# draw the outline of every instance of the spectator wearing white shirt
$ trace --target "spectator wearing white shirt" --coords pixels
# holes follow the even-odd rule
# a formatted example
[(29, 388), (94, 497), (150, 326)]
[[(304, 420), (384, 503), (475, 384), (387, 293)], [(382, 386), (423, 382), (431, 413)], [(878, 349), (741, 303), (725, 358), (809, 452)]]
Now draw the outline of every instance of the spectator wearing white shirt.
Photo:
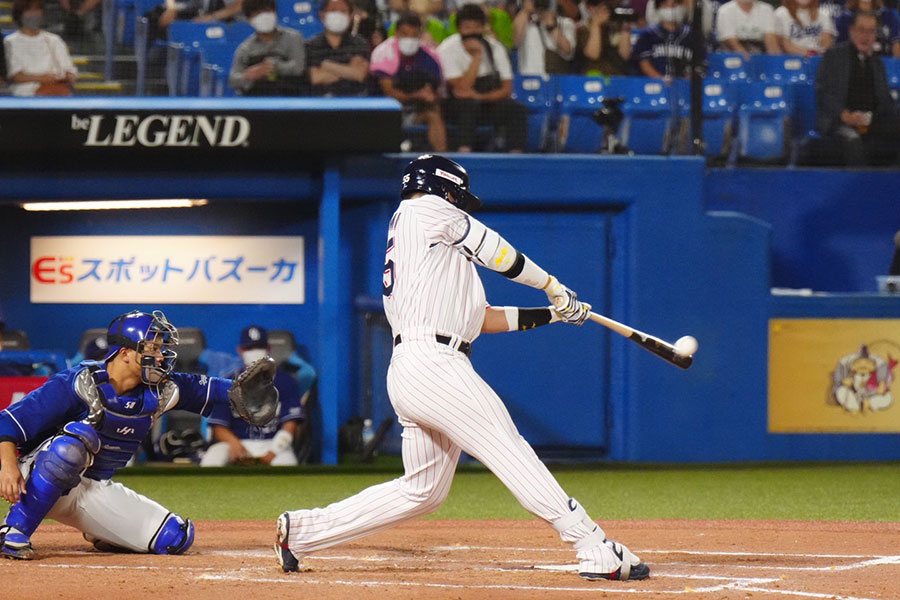
[(776, 34), (783, 53), (804, 56), (821, 55), (833, 42), (836, 32), (832, 16), (827, 9), (819, 5), (819, 0), (784, 0), (783, 5), (775, 10)]
[(59, 36), (44, 30), (43, 0), (15, 0), (12, 15), (20, 29), (5, 38), (4, 43), (10, 92), (13, 96), (58, 95), (71, 95), (77, 72), (65, 43)]
[(489, 124), (505, 131), (506, 149), (512, 152), (524, 152), (526, 137), (526, 107), (511, 99), (513, 76), (510, 61), (505, 47), (495, 39), (485, 36), (487, 18), (479, 5), (467, 4), (462, 7), (457, 15), (458, 33), (452, 35), (439, 45), (437, 50), (451, 96), (447, 101), (447, 121), (456, 125), (457, 152), (471, 152), (474, 148), (476, 126), (480, 124)]
[(557, 14), (556, 5), (550, 0), (524, 0), (522, 7), (513, 22), (514, 30), (514, 43), (518, 50), (519, 73), (526, 75), (569, 74), (572, 70), (572, 62), (575, 53), (576, 37), (576, 26), (572, 19)]
[(761, 0), (731, 0), (719, 8), (716, 17), (716, 35), (722, 51), (740, 53), (747, 59), (755, 53), (781, 54), (775, 32), (774, 8)]

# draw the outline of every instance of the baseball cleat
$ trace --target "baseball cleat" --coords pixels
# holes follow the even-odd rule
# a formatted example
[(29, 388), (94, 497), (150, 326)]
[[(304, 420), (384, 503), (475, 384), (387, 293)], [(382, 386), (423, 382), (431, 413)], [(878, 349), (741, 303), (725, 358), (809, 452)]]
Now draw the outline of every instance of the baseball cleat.
[(287, 511), (277, 519), (276, 526), (276, 541), (274, 547), (276, 556), (281, 567), (284, 572), (299, 572), (299, 563), (297, 559), (291, 552), (288, 545), (288, 540), (290, 521)]
[(14, 529), (9, 528), (5, 531), (0, 539), (0, 557), (18, 560), (31, 560), (35, 558), (35, 552), (28, 537)]
[(650, 574), (650, 568), (626, 547), (620, 543), (605, 539), (602, 544), (579, 552), (579, 575), (586, 580), (640, 580), (647, 579)]

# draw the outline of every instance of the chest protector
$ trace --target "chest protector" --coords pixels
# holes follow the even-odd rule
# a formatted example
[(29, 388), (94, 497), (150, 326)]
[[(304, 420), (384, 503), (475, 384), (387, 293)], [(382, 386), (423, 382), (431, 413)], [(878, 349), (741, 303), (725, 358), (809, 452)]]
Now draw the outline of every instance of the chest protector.
[(133, 395), (117, 395), (109, 380), (109, 376), (105, 369), (97, 366), (89, 367), (91, 381), (97, 392), (89, 420), (97, 432), (101, 442), (100, 452), (95, 456), (93, 464), (83, 475), (96, 480), (109, 479), (119, 469), (123, 467), (138, 449), (161, 411), (161, 402), (157, 393), (151, 387), (139, 386)]

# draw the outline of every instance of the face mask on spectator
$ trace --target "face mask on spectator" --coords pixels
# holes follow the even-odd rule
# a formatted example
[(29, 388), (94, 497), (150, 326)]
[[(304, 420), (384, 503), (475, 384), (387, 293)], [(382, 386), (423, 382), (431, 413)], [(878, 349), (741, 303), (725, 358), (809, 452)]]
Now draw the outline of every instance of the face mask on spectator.
[(330, 32), (336, 34), (341, 34), (346, 30), (349, 24), (349, 16), (345, 13), (336, 11), (325, 12), (324, 19), (324, 27)]
[(261, 33), (270, 33), (276, 28), (276, 13), (271, 11), (266, 11), (258, 14), (251, 18), (249, 22), (256, 32)]
[(668, 22), (679, 23), (683, 21), (684, 15), (684, 6), (675, 6), (673, 7), (668, 7), (659, 9), (658, 14), (661, 21)]
[(257, 360), (266, 356), (268, 351), (264, 348), (254, 348), (252, 349), (248, 349), (243, 351), (242, 356), (245, 366), (248, 366)]
[(419, 38), (398, 38), (398, 48), (401, 53), (406, 56), (411, 56), (416, 54), (420, 46), (420, 42)]
[(43, 25), (43, 16), (40, 14), (33, 14), (29, 15), (23, 15), (21, 19), (22, 23), (22, 28), (32, 30), (40, 30)]

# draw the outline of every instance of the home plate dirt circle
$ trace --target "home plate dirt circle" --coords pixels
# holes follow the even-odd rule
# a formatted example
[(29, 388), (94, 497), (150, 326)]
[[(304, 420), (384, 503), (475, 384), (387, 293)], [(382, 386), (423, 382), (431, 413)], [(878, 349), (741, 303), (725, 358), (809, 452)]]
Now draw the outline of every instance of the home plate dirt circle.
[(44, 524), (32, 538), (39, 558), (30, 562), (0, 561), (0, 574), (6, 598), (75, 598), (137, 600), (165, 597), (218, 600), (284, 599), (471, 599), (592, 598), (736, 600), (802, 599), (893, 600), (900, 596), (900, 523), (761, 521), (630, 520), (601, 522), (609, 536), (626, 544), (651, 566), (651, 579), (638, 582), (586, 582), (575, 573), (574, 552), (559, 540), (554, 531), (536, 520), (449, 521), (420, 520), (304, 558), (301, 573), (282, 574), (272, 552), (273, 522), (199, 522), (195, 544), (184, 557), (98, 553), (75, 530), (58, 524)]

